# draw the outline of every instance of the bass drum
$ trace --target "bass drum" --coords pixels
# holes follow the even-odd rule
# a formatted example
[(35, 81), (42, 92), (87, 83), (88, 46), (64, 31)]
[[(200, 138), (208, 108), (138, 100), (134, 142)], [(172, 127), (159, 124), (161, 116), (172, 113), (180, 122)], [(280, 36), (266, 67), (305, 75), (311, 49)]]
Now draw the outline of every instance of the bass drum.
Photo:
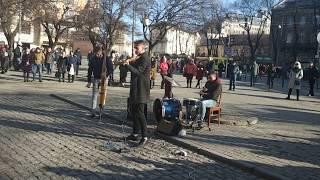
[(157, 99), (154, 101), (153, 110), (155, 117), (158, 123), (163, 119), (170, 121), (179, 121), (181, 118), (182, 107), (180, 101), (176, 99), (172, 98), (174, 99)]

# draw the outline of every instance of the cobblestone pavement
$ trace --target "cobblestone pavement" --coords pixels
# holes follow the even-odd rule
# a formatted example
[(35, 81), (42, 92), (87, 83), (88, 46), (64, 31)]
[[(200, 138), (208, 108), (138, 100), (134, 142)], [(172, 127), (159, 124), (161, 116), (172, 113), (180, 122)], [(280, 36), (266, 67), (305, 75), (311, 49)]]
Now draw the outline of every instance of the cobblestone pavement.
[[(76, 84), (61, 84), (49, 81), (28, 83), (18, 83), (12, 73), (8, 78), (12, 80), (0, 79), (0, 179), (84, 179), (246, 179), (258, 179), (256, 177), (224, 164), (187, 151), (188, 157), (176, 156), (173, 152), (180, 148), (154, 137), (143, 149), (133, 149), (126, 153), (117, 153), (100, 147), (108, 140), (117, 141), (123, 136), (121, 126), (107, 119), (100, 123), (96, 120), (87, 118), (85, 111), (53, 98), (48, 94), (57, 93), (84, 94), (88, 89), (81, 90), (82, 85)], [(130, 132), (126, 127), (124, 132)]]
[[(258, 124), (250, 127), (220, 126), (221, 127), (214, 126), (213, 131), (209, 132), (206, 128), (194, 133), (188, 132), (188, 136), (182, 139), (178, 139), (189, 144), (219, 153), (238, 161), (250, 163), (263, 168), (271, 172), (293, 179), (319, 179), (320, 175), (320, 159), (318, 154), (320, 143), (320, 101), (319, 97), (301, 97), (301, 102), (284, 100), (286, 89), (280, 87), (277, 83), (275, 90), (267, 90), (264, 84), (260, 82), (256, 88), (249, 88), (247, 83), (239, 82), (240, 87), (234, 92), (227, 91), (227, 82), (224, 81), (223, 108), (223, 120), (242, 119), (247, 119), (251, 117), (256, 117), (260, 120)], [(78, 103), (89, 106), (89, 101), (90, 89), (84, 88), (85, 82), (77, 82), (73, 84), (63, 84), (50, 81), (43, 84), (37, 83), (27, 84), (28, 88), (37, 89), (47, 93), (54, 93)], [(126, 113), (126, 100), (129, 89), (120, 87), (109, 87), (106, 111), (121, 118), (125, 118)], [(179, 99), (188, 97), (197, 98), (199, 89), (174, 88), (174, 96)], [(162, 97), (163, 91), (157, 86), (151, 91), (152, 99)], [(21, 81), (21, 77), (17, 77), (15, 72), (4, 77), (13, 81), (17, 80)], [(185, 84), (183, 77), (177, 75), (176, 78), (183, 86)], [(301, 90), (304, 94), (307, 90)], [(13, 89), (8, 86), (7, 90)], [(149, 107), (151, 109), (152, 101)]]

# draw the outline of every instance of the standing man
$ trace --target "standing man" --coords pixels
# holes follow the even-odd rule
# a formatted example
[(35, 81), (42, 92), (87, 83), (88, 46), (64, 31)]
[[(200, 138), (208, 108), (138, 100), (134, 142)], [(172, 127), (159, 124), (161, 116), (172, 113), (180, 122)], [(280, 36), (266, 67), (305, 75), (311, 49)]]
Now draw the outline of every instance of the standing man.
[(42, 82), (42, 66), (45, 60), (45, 56), (39, 47), (36, 50), (35, 54), (34, 55), (34, 63), (32, 67), (33, 77), (33, 82), (35, 79), (36, 74), (38, 71), (39, 75), (39, 82)]
[(314, 86), (316, 81), (319, 77), (319, 73), (317, 68), (315, 67), (313, 63), (310, 63), (309, 67), (307, 71), (307, 77), (309, 81), (309, 91), (308, 96), (314, 96)]
[(128, 60), (124, 63), (127, 67), (131, 74), (131, 81), (129, 101), (132, 108), (133, 124), (133, 133), (127, 137), (127, 141), (128, 140), (138, 141), (138, 135), (141, 130), (141, 139), (138, 146), (142, 146), (148, 141), (147, 134), (147, 127), (146, 118), (144, 112), (146, 106), (149, 100), (150, 94), (150, 87), (149, 83), (150, 73), (151, 66), (149, 57), (145, 51), (145, 45), (144, 41), (140, 40), (134, 43), (134, 49), (138, 59), (132, 62)]
[(77, 49), (74, 54), (75, 56), (76, 54), (77, 60), (77, 61), (75, 65), (75, 73), (77, 77), (78, 75), (79, 69), (81, 65), (82, 60), (82, 56), (81, 53), (80, 48), (77, 48)]
[(52, 70), (53, 64), (55, 57), (55, 55), (51, 48), (49, 48), (47, 49), (46, 58), (45, 57), (46, 64), (47, 74), (50, 75), (52, 74)]
[[(88, 82), (87, 86), (89, 89), (92, 83), (92, 103), (91, 116), (89, 117), (93, 118), (97, 116), (97, 105), (98, 101), (99, 89), (103, 67), (104, 55), (103, 51), (101, 47), (97, 47), (95, 55), (92, 59), (89, 64), (88, 73)], [(112, 69), (111, 69), (110, 65), (107, 60), (106, 64), (107, 72), (106, 77), (108, 77)], [(92, 77), (93, 75), (93, 79)]]
[(233, 62), (230, 66), (229, 68), (230, 76), (229, 90), (231, 90), (235, 91), (236, 82), (237, 76), (239, 72), (239, 66), (237, 66), (236, 62)]
[(251, 67), (251, 73), (250, 86), (253, 87), (254, 87), (256, 82), (259, 70), (259, 67), (256, 61), (254, 61)]

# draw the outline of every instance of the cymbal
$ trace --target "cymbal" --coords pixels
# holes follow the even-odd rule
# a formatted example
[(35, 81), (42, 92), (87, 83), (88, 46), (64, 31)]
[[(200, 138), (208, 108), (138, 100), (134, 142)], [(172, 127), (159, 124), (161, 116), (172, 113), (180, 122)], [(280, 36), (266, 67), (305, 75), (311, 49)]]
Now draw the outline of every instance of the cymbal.
[(172, 78), (167, 76), (164, 76), (164, 79), (170, 82), (172, 85), (173, 86), (181, 87), (181, 85), (176, 81)]

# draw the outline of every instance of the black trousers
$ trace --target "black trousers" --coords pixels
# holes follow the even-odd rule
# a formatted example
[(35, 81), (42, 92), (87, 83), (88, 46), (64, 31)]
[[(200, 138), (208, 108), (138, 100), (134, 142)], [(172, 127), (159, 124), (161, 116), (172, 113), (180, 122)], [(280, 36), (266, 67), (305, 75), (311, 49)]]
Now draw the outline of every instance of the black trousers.
[(190, 87), (191, 89), (193, 77), (193, 74), (186, 74), (187, 82), (187, 88), (189, 88)]
[(131, 104), (132, 111), (131, 112), (133, 123), (133, 134), (139, 134), (141, 131), (141, 136), (143, 137), (147, 137), (146, 130), (147, 132), (147, 126), (145, 112), (146, 104), (140, 103), (138, 104)]
[(314, 80), (316, 79), (313, 79), (309, 80), (309, 95), (314, 96), (314, 86), (316, 81)]

